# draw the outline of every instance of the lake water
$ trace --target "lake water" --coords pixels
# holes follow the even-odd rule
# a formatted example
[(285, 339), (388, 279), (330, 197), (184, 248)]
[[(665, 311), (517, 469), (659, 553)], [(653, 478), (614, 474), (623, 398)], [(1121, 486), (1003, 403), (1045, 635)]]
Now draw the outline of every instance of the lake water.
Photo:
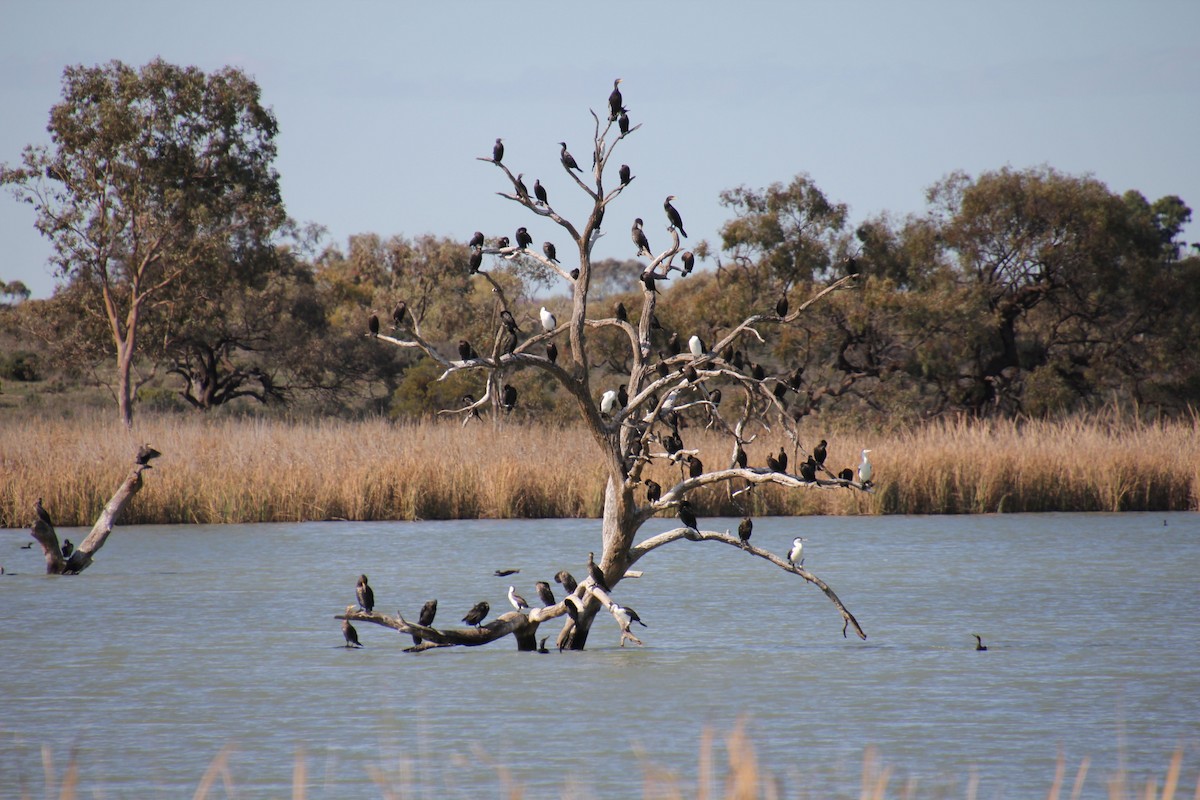
[[(504, 612), (509, 581), (532, 600), (535, 582), (564, 567), (582, 577), (588, 550), (598, 548), (596, 520), (119, 527), (92, 567), (80, 577), (46, 577), (26, 531), (0, 531), (0, 679), (0, 797), (43, 796), (42, 746), (50, 747), (59, 774), (74, 751), (82, 797), (190, 797), (217, 752), (230, 745), (229, 768), (239, 798), (290, 797), (297, 759), (306, 768), (307, 798), (504, 796), (507, 779), (531, 797), (640, 797), (646, 769), (669, 769), (693, 795), (702, 730), (711, 725), (718, 745), (742, 718), (762, 765), (785, 797), (856, 798), (867, 747), (891, 770), (889, 797), (915, 782), (917, 797), (1045, 797), (1061, 750), (1067, 758), (1066, 796), (1081, 760), (1091, 758), (1084, 797), (1108, 797), (1107, 780), (1122, 773), (1134, 788), (1164, 776), (1172, 750), (1184, 747), (1184, 786), (1194, 788), (1200, 769), (1200, 516), (1192, 514), (957, 516), (757, 519), (752, 541), (783, 553), (794, 535), (807, 536), (806, 565), (834, 588), (868, 633), (867, 641), (842, 638), (840, 617), (818, 589), (723, 544), (680, 541), (642, 560), (643, 578), (622, 582), (615, 595), (643, 616), (645, 648), (620, 647), (612, 619), (598, 618), (585, 653), (518, 654), (513, 643), (405, 654), (409, 638), (367, 623), (356, 624), (365, 649), (345, 650), (335, 614), (354, 601), (355, 576), (369, 574), (380, 610), (414, 616), (425, 599), (439, 598), (439, 623), (455, 622), (480, 598)], [(642, 535), (674, 527), (666, 519), (650, 521)], [(981, 633), (990, 651), (976, 653), (971, 633)], [(511, 579), (491, 576), (496, 568), (521, 568)], [(705, 520), (702, 527), (725, 529), (736, 520)]]

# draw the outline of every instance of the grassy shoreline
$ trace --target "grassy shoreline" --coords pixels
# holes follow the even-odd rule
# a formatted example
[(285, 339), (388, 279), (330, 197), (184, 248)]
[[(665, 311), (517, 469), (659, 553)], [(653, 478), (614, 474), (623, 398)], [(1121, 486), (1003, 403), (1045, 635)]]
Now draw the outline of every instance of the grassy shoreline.
[[(220, 523), (349, 519), (353, 520), (596, 517), (602, 512), (604, 476), (593, 455), (595, 446), (583, 428), (548, 428), (517, 424), (495, 429), (490, 422), (397, 424), (382, 420), (281, 420), (144, 416), (132, 434), (108, 419), (0, 420), (0, 527), (17, 528), (30, 524), (34, 500), (41, 495), (61, 526), (89, 525), (124, 476), (137, 442), (148, 441), (164, 453), (122, 523)], [(941, 423), (899, 432), (801, 429), (801, 441), (830, 440), (829, 466), (836, 470), (856, 463), (859, 448), (871, 447), (878, 490), (869, 496), (843, 489), (784, 490), (760, 486), (738, 507), (723, 487), (706, 487), (693, 500), (703, 515), (918, 514), (1047, 511), (1200, 510), (1200, 419), (1150, 424), (1095, 416), (1058, 422)], [(691, 428), (683, 436), (710, 468), (727, 463), (730, 448), (717, 436)], [(764, 432), (746, 447), (752, 467), (764, 465), (766, 454), (784, 444), (782, 437)], [(645, 473), (666, 487), (679, 479), (679, 468), (657, 463)]]

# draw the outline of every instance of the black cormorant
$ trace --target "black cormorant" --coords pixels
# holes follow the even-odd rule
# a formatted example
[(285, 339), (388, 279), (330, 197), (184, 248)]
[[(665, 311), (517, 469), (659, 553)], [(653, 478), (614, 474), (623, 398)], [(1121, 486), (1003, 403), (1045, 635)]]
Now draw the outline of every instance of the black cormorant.
[(753, 526), (752, 520), (748, 517), (744, 517), (739, 524), (738, 529), (738, 535), (743, 545), (747, 545), (751, 537)]
[(687, 276), (693, 270), (695, 262), (694, 254), (690, 251), (684, 251), (681, 255), (681, 259), (683, 263), (682, 276)]
[(404, 325), (407, 313), (407, 306), (405, 301), (399, 300), (393, 310), (392, 316), (394, 329), (399, 329)]
[(462, 619), (462, 622), (468, 625), (472, 625), (478, 628), (490, 610), (490, 604), (486, 601), (480, 601), (473, 606)]
[(614, 80), (613, 89), (608, 98), (609, 112), (609, 117), (610, 121), (615, 120), (624, 112), (622, 95), (619, 89), (619, 85), (622, 81), (621, 77)]
[(663, 446), (669, 456), (673, 456), (682, 449), (682, 442), (680, 438), (677, 434), (672, 433), (662, 439)]
[(565, 142), (560, 142), (561, 150), (560, 155), (560, 159), (564, 167), (570, 170), (582, 171), (573, 157), (567, 150), (567, 146)]
[(501, 138), (496, 138), (493, 150), (493, 161), (498, 164), (501, 162), (504, 154), (504, 146)]
[(849, 255), (845, 260), (846, 269), (847, 275), (859, 275), (859, 270), (856, 259)]
[(563, 586), (565, 591), (570, 594), (576, 590), (578, 584), (575, 578), (566, 570), (561, 570), (554, 575), (556, 582)]
[(572, 595), (568, 595), (565, 599), (564, 604), (567, 614), (573, 623), (577, 623), (580, 609), (577, 599)]
[(799, 472), (802, 479), (807, 482), (815, 482), (817, 479), (816, 475), (817, 463), (814, 458), (810, 455), (805, 463), (802, 463), (799, 468)]
[(698, 533), (697, 520), (695, 515), (688, 500), (681, 500), (678, 509), (678, 517), (684, 526)]
[[(437, 607), (438, 603), (436, 599), (432, 599), (423, 604), (418, 617), (418, 624), (426, 627), (431, 626), (436, 615)], [(412, 634), (413, 644), (418, 646), (422, 640), (418, 634)]]
[(520, 331), (513, 316), (507, 309), (503, 309), (500, 313), (500, 317), (502, 322), (507, 329), (512, 332)]
[(773, 472), (783, 472), (784, 470), (779, 461), (773, 454), (768, 454), (766, 457), (766, 463), (769, 470)]
[(548, 639), (548, 637), (543, 637), (540, 641), (537, 651), (540, 654), (547, 654), (550, 652), (546, 647), (546, 642)]
[(499, 577), (504, 577), (515, 574), (519, 573), (521, 569), (514, 569), (511, 568), (507, 569), (500, 569), (494, 570), (493, 575)]
[(631, 238), (637, 249), (637, 256), (645, 255), (652, 256), (648, 240), (643, 230), (643, 220), (640, 218), (636, 218), (631, 229)]
[(988, 647), (982, 643), (981, 637), (977, 634), (971, 634), (976, 640), (975, 651), (987, 651)]
[(368, 317), (368, 328), (371, 336), (378, 336), (380, 328), (380, 325), (378, 317), (374, 312)]
[(776, 314), (780, 317), (786, 317), (789, 309), (789, 303), (786, 294), (780, 297), (776, 305)]
[(556, 602), (549, 583), (544, 581), (538, 581), (535, 585), (535, 589), (538, 595), (540, 601), (545, 606), (553, 606)]
[(578, 280), (581, 274), (579, 268), (574, 268), (570, 270), (569, 274), (572, 280)]
[(356, 586), (356, 596), (359, 606), (367, 612), (372, 612), (374, 605), (374, 596), (373, 589), (369, 586), (367, 577), (364, 573), (358, 579)]
[(623, 110), (618, 119), (619, 129), (622, 135), (627, 134), (630, 129), (630, 121), (628, 115)]
[(620, 384), (617, 393), (617, 402), (620, 408), (624, 408), (628, 405), (629, 397), (626, 384)]
[(460, 360), (466, 361), (475, 358), (476, 356), (472, 346), (465, 338), (458, 343), (458, 353), (460, 356)]
[(502, 405), (506, 413), (510, 413), (514, 409), (517, 402), (518, 390), (509, 384), (504, 384), (502, 395)]
[(683, 368), (683, 376), (688, 382), (693, 383), (697, 382), (699, 379), (698, 373), (693, 365), (689, 363)]
[(556, 255), (556, 246), (551, 242), (548, 241), (543, 243), (543, 251), (548, 260), (554, 263), (558, 263)]
[(630, 167), (624, 164), (619, 167), (619, 177), (621, 185), (624, 186), (628, 184), (632, 179)]
[(548, 360), (552, 363), (556, 363), (558, 355), (558, 348), (554, 342), (546, 342), (546, 353)]
[(510, 239), (506, 236), (502, 236), (497, 240), (496, 247), (501, 250), (508, 248), (510, 244)]
[(815, 461), (819, 466), (824, 466), (824, 463), (827, 457), (827, 441), (823, 438), (813, 450), (812, 454)]
[(778, 462), (780, 466), (779, 471), (782, 472), (786, 472), (788, 465), (788, 456), (784, 448), (781, 445), (778, 456)]
[(589, 551), (588, 568), (590, 577), (595, 585), (606, 592), (610, 591), (603, 572), (594, 560), (594, 553)]
[(523, 249), (528, 248), (532, 243), (532, 237), (528, 232), (526, 227), (521, 227), (517, 229), (515, 236), (515, 240), (518, 248)]
[(656, 276), (652, 269), (647, 269), (641, 273), (640, 279), (646, 289), (651, 292), (657, 292), (655, 284)]
[(545, 188), (540, 183), (540, 179), (535, 179), (534, 190), (534, 195), (538, 202), (543, 205), (548, 205), (548, 196)]
[(841, 470), (838, 477), (842, 480), (852, 482), (854, 477), (854, 472), (852, 468), (845, 468)]
[(747, 468), (748, 460), (747, 454), (739, 444), (736, 449), (734, 459), (737, 466), (743, 469)]
[(74, 551), (74, 544), (68, 539), (65, 538), (61, 546), (61, 554), (64, 559), (70, 558), (70, 557)]
[(719, 406), (721, 402), (722, 398), (722, 394), (720, 388), (717, 388), (712, 390), (710, 394), (710, 402), (715, 406)]
[(527, 188), (523, 181), (523, 173), (519, 173), (515, 180), (515, 189), (519, 198), (526, 200), (529, 200), (529, 193)]
[(760, 364), (756, 363), (751, 365), (751, 377), (759, 381), (764, 380), (766, 376), (764, 367)]
[(626, 308), (622, 302), (618, 302), (615, 308), (614, 312), (616, 319), (622, 322), (628, 322), (628, 316)]
[(510, 603), (517, 611), (524, 611), (529, 609), (530, 607), (524, 597), (517, 593), (514, 586), (510, 584), (507, 595)]
[(469, 260), (468, 262), (470, 274), (476, 274), (481, 266), (483, 254), (481, 250), (473, 250), (469, 256)]
[(681, 235), (686, 238), (687, 234), (683, 227), (681, 217), (670, 201), (676, 198), (674, 195), (669, 195), (664, 202), (664, 207), (669, 221), (671, 225), (679, 230)]
[[(341, 629), (346, 643), (345, 648), (351, 648), (364, 647), (359, 641), (357, 632), (348, 619), (342, 621)], [(351, 614), (354, 610), (354, 606), (347, 606), (346, 610), (346, 614)]]
[(135, 459), (137, 464), (144, 466), (149, 466), (149, 462), (153, 459), (161, 456), (162, 454), (147, 443), (140, 446)]
[(703, 474), (704, 470), (701, 460), (695, 456), (689, 454), (687, 457), (687, 461), (688, 473), (690, 478), (696, 478)]
[(475, 248), (482, 248), (485, 243), (485, 239), (484, 234), (480, 231), (476, 231), (468, 242), (469, 246)]
[(662, 490), (660, 484), (653, 480), (645, 480), (646, 489), (647, 503), (655, 503), (661, 498)]

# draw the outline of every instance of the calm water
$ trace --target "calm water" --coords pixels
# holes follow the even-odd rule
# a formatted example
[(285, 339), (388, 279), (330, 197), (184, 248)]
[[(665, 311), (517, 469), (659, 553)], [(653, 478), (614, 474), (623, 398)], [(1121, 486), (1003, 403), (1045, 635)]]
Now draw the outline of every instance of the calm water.
[[(619, 648), (615, 625), (599, 620), (586, 653), (519, 654), (510, 644), (409, 655), (406, 636), (359, 622), (364, 650), (345, 651), (335, 614), (352, 601), (356, 574), (368, 572), (381, 610), (415, 615), (424, 599), (440, 599), (439, 622), (455, 621), (480, 598), (503, 611), (508, 580), (490, 576), (497, 567), (521, 568), (517, 587), (533, 599), (533, 583), (566, 566), (579, 577), (599, 535), (594, 520), (147, 527), (119, 529), (81, 578), (47, 578), (25, 531), (0, 531), (0, 561), (10, 573), (0, 579), (0, 797), (43, 794), (41, 746), (50, 746), (60, 770), (73, 748), (82, 766), (82, 797), (190, 797), (210, 761), (227, 744), (238, 797), (289, 797), (298, 752), (307, 768), (309, 798), (382, 797), (381, 783), (410, 797), (502, 797), (501, 763), (531, 797), (627, 797), (639, 795), (645, 768), (663, 767), (693, 785), (702, 728), (711, 724), (719, 742), (744, 717), (762, 765), (778, 779), (784, 797), (858, 797), (864, 749), (872, 745), (892, 772), (892, 797), (914, 779), (920, 797), (965, 797), (973, 775), (981, 798), (1046, 796), (1060, 748), (1067, 758), (1067, 791), (1082, 758), (1092, 759), (1084, 796), (1107, 797), (1106, 780), (1122, 769), (1134, 786), (1164, 775), (1171, 751), (1185, 747), (1184, 786), (1194, 787), (1200, 768), (1200, 516), (1187, 514), (759, 519), (753, 541), (781, 552), (798, 532), (808, 537), (807, 565), (839, 593), (871, 638), (842, 639), (839, 615), (817, 589), (724, 545), (681, 541), (643, 560), (644, 579), (622, 582), (616, 594), (645, 618), (644, 648)], [(981, 633), (991, 650), (975, 653), (972, 632)], [(643, 534), (671, 528), (668, 520), (653, 520)]]

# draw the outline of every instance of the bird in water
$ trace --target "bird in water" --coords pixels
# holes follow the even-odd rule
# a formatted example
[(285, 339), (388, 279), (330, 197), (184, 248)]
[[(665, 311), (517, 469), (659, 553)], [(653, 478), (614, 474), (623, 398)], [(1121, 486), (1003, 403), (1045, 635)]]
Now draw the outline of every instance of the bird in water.
[(61, 554), (64, 559), (70, 558), (70, 557), (74, 551), (74, 544), (68, 539), (64, 539), (63, 543), (61, 546)]
[(560, 160), (565, 168), (582, 172), (576, 161), (568, 151), (567, 146), (565, 142), (560, 142), (561, 149), (560, 156)]
[(827, 456), (827, 441), (823, 438), (812, 451), (812, 455), (817, 465), (823, 467)]
[(752, 533), (753, 523), (750, 517), (744, 517), (739, 524), (738, 529), (738, 535), (743, 545), (747, 545)]
[(544, 331), (549, 332), (553, 331), (557, 326), (556, 316), (542, 305), (539, 314), (541, 323)]
[[(424, 603), (419, 613), (418, 620), (418, 624), (426, 627), (431, 626), (436, 615), (438, 602), (435, 598)], [(422, 640), (419, 634), (412, 634), (412, 638), (414, 645), (419, 645)]]
[(556, 363), (558, 355), (558, 348), (554, 342), (547, 342), (546, 347), (546, 352), (548, 360), (552, 363)]
[(540, 601), (545, 606), (553, 606), (556, 602), (549, 583), (545, 581), (537, 581), (535, 585), (535, 590), (537, 593)]
[(54, 527), (53, 523), (50, 516), (43, 505), (43, 499), (39, 496), (35, 502), (35, 511), (37, 518), (47, 526)]
[[(341, 629), (345, 640), (345, 648), (358, 648), (363, 647), (359, 640), (357, 631), (347, 618), (342, 621)], [(351, 605), (346, 607), (346, 614), (354, 613), (355, 607)]]
[(868, 455), (872, 451), (869, 449), (863, 449), (861, 452), (861, 462), (858, 467), (858, 476), (860, 481), (864, 487), (870, 484), (873, 473), (873, 467)]
[(535, 179), (534, 190), (534, 195), (540, 205), (548, 205), (548, 195), (545, 187), (540, 184), (540, 179)]
[(149, 462), (155, 458), (160, 457), (162, 454), (147, 443), (141, 445), (135, 458), (137, 464), (149, 467)]
[(507, 413), (511, 413), (517, 402), (518, 394), (518, 390), (509, 384), (504, 384), (502, 392), (502, 406)]
[(988, 647), (982, 643), (981, 635), (975, 634), (971, 634), (976, 640), (975, 651), (987, 651)]
[(567, 570), (561, 570), (554, 575), (555, 582), (563, 586), (565, 591), (569, 594), (574, 593), (578, 585), (576, 580)]
[(671, 226), (677, 228), (683, 237), (687, 239), (687, 234), (683, 227), (681, 217), (679, 213), (671, 203), (672, 200), (677, 198), (673, 195), (669, 195), (664, 202), (664, 208)]
[(405, 301), (401, 300), (397, 302), (392, 312), (393, 326), (393, 330), (398, 330), (405, 325), (407, 310), (407, 305)]
[(608, 98), (609, 112), (609, 121), (616, 120), (624, 111), (622, 94), (619, 89), (619, 85), (622, 81), (621, 77), (614, 80), (613, 89)]
[(372, 612), (374, 605), (374, 595), (372, 587), (369, 586), (367, 575), (360, 575), (356, 584), (356, 596), (359, 606), (367, 612)]
[(633, 178), (630, 167), (628, 165), (622, 164), (618, 171), (620, 182), (622, 186), (628, 185)]
[(493, 575), (497, 577), (504, 577), (519, 573), (521, 569), (513, 569), (498, 569), (493, 572)]
[(693, 356), (698, 357), (703, 355), (706, 351), (704, 343), (698, 335), (692, 335), (688, 341), (689, 350)]
[(531, 608), (524, 597), (517, 593), (514, 586), (510, 584), (507, 594), (509, 601), (516, 610), (524, 612)]
[(504, 153), (504, 146), (501, 138), (497, 138), (493, 147), (493, 162), (497, 164), (501, 163)]
[(543, 251), (547, 259), (553, 263), (558, 263), (556, 252), (556, 246), (551, 242), (548, 241), (543, 243)]
[(603, 572), (594, 560), (594, 553), (589, 551), (588, 567), (589, 575), (595, 585), (606, 592), (610, 591), (605, 577)]
[(480, 601), (473, 606), (462, 619), (462, 622), (468, 625), (472, 625), (479, 628), (483, 620), (490, 610), (490, 604), (486, 601)]
[(803, 566), (804, 560), (803, 554), (805, 537), (796, 537), (793, 541), (792, 545), (788, 553), (787, 558), (790, 565), (794, 566), (798, 565)]
[(646, 494), (648, 503), (655, 503), (661, 498), (662, 490), (660, 484), (653, 480), (646, 480)]
[(469, 247), (476, 248), (482, 248), (485, 243), (485, 235), (480, 231), (475, 231), (468, 243)]
[(646, 235), (643, 229), (643, 220), (636, 217), (631, 230), (631, 239), (637, 248), (637, 256), (651, 256), (652, 254)]
[(517, 229), (515, 236), (517, 247), (521, 249), (527, 249), (532, 243), (532, 237), (528, 232), (526, 227), (522, 226)]
[(380, 323), (377, 314), (371, 313), (368, 319), (368, 326), (369, 332), (372, 337), (378, 336), (380, 328)]
[(547, 654), (550, 652), (546, 647), (546, 642), (548, 639), (548, 637), (543, 637), (540, 641), (539, 645), (536, 652), (540, 654)]
[(697, 520), (694, 512), (691, 507), (690, 501), (686, 500), (681, 500), (678, 509), (678, 517), (684, 526), (698, 533)]

